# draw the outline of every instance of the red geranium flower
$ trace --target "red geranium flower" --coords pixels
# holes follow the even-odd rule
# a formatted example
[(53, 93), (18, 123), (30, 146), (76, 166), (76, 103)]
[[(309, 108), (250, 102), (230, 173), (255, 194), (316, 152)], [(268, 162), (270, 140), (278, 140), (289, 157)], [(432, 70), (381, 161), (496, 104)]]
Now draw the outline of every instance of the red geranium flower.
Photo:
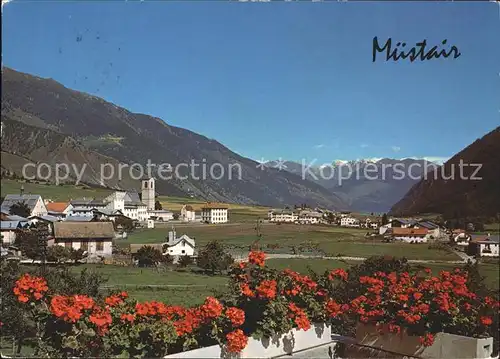
[(488, 326), (492, 324), (493, 322), (491, 318), (490, 317), (486, 317), (484, 316), (480, 318), (481, 323), (486, 326)]
[(227, 342), (226, 347), (228, 351), (229, 352), (234, 353), (238, 353), (242, 351), (246, 346), (248, 341), (247, 337), (241, 329), (238, 329), (232, 332), (231, 332), (226, 335)]
[(435, 335), (428, 333), (423, 336), (420, 337), (420, 343), (424, 345), (425, 346), (431, 346), (434, 342), (434, 336)]
[(258, 251), (253, 251), (249, 253), (249, 257), (248, 258), (250, 263), (253, 264), (263, 267), (265, 263), (265, 256), (264, 252)]
[(259, 296), (265, 298), (272, 299), (276, 297), (277, 286), (277, 282), (274, 280), (265, 280), (261, 282), (261, 283), (256, 289)]
[(242, 310), (238, 308), (234, 307), (229, 307), (231, 308), (226, 309), (226, 315), (234, 326), (240, 326), (244, 323), (245, 319), (245, 312)]

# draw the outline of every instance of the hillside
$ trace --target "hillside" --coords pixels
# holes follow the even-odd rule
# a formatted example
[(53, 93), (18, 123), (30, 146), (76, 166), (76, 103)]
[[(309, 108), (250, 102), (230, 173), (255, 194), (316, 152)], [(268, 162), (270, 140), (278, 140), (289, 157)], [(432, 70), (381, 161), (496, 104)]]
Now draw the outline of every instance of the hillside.
[[(349, 206), (350, 210), (361, 212), (386, 212), (406, 194), (411, 187), (421, 179), (426, 171), (426, 165), (430, 167), (439, 165), (422, 160), (412, 159), (404, 159), (400, 160), (386, 158), (378, 160), (355, 160), (344, 163), (340, 166), (335, 166), (333, 172), (330, 166), (321, 170), (319, 166), (309, 168), (311, 173), (305, 172), (307, 179), (321, 185), (342, 198)], [(295, 162), (286, 161), (284, 169), (302, 177), (303, 165)], [(277, 165), (278, 161), (271, 161), (266, 164), (272, 168)], [(411, 170), (411, 177), (406, 175), (402, 178), (398, 171), (409, 174)]]
[[(186, 179), (172, 178), (158, 181), (157, 190), (160, 194), (182, 196), (187, 194), (213, 201), (280, 206), (306, 202), (333, 209), (343, 209), (347, 206), (339, 197), (318, 184), (303, 180), (295, 174), (274, 169), (260, 170), (257, 162), (238, 155), (216, 141), (182, 128), (171, 126), (158, 118), (142, 114), (135, 114), (102, 99), (66, 88), (52, 79), (45, 79), (18, 72), (4, 67), (2, 71), (2, 122), (4, 126), (2, 136), (2, 164), (4, 170), (15, 171), (21, 166), (14, 160), (53, 163), (60, 162), (81, 166), (87, 162), (89, 169), (85, 171), (84, 182), (93, 185), (101, 185), (100, 176), (96, 176), (96, 170), (107, 162), (116, 168), (121, 163), (129, 164), (137, 163), (145, 167), (149, 160), (156, 165), (166, 163), (174, 167), (183, 163), (206, 164), (208, 170), (214, 163), (220, 163), (227, 174), (221, 179), (194, 179), (201, 176), (200, 170)], [(103, 182), (103, 186), (126, 189), (138, 186), (138, 182), (131, 178), (131, 174), (125, 174), (121, 179), (115, 178)], [(242, 178), (229, 178), (227, 172), (231, 164), (233, 169), (241, 168)], [(179, 176), (190, 175), (187, 168), (180, 168)], [(4, 165), (3, 157), (9, 158)], [(215, 175), (220, 174), (215, 166)]]
[[(390, 213), (406, 215), (420, 213), (442, 213), (445, 217), (458, 218), (474, 217), (491, 218), (497, 216), (499, 212), (500, 194), (500, 126), (476, 141), (454, 156), (444, 164), (444, 179), (441, 171), (435, 176), (428, 176), (429, 178), (421, 181), (412, 187), (402, 200), (393, 206)], [(477, 167), (463, 166), (463, 179), (460, 175), (459, 164), (461, 160), (466, 164), (478, 164), (482, 166), (479, 171), (474, 177), (481, 177), (481, 180), (472, 180)], [(445, 179), (451, 175), (454, 167), (455, 179)]]

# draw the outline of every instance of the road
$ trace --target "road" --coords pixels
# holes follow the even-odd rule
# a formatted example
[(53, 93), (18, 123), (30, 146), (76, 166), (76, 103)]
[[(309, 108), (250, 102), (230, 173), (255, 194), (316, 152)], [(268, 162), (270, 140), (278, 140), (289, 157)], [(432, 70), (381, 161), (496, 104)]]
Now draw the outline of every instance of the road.
[[(356, 261), (363, 261), (368, 258), (362, 257), (349, 257), (345, 256), (335, 257), (331, 257), (318, 255), (282, 254), (270, 254), (266, 253), (266, 259), (316, 259), (333, 260)], [(474, 260), (474, 258), (470, 257), (463, 253), (466, 256), (464, 257), (457, 252), (457, 253), (463, 260), (452, 261), (434, 260), (418, 260), (412, 259), (407, 261), (410, 263), (425, 263), (429, 264), (433, 263), (452, 264), (462, 264), (467, 263), (468, 259)], [(235, 256), (235, 261), (240, 262), (247, 261), (247, 256), (240, 256)]]

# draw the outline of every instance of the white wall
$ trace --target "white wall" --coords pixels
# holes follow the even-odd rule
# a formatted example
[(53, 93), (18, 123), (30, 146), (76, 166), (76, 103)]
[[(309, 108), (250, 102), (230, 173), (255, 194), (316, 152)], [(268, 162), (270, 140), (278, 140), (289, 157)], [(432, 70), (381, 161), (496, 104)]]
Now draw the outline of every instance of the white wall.
[[(499, 245), (498, 243), (494, 243), (486, 244), (481, 243), (480, 246), (480, 256), (485, 257), (498, 257), (499, 255)], [(491, 252), (492, 253), (485, 253), (484, 251), (487, 247), (488, 245)]]
[(429, 240), (426, 237), (422, 238), (423, 237), (409, 236), (393, 236), (394, 240), (401, 241), (408, 243), (414, 242), (417, 243), (425, 243)]
[(227, 223), (228, 221), (228, 210), (226, 209), (202, 209), (202, 221), (207, 221), (210, 223)]
[(1, 233), (1, 242), (5, 244), (11, 244), (15, 242), (16, 234), (14, 230), (2, 230)]
[(171, 247), (168, 247), (168, 251), (167, 252), (171, 255), (184, 255), (193, 256), (194, 254), (194, 248), (189, 245), (186, 241), (182, 241)]
[[(88, 241), (88, 248), (87, 250), (89, 254), (89, 256), (102, 256), (107, 257), (112, 256), (112, 241), (104, 241), (103, 244), (103, 250), (101, 251), (97, 251), (97, 246), (96, 241)], [(76, 250), (80, 249), (81, 247), (81, 242), (79, 241), (72, 241), (72, 248)], [(65, 242), (58, 242), (54, 244), (57, 245), (65, 246)]]
[(41, 197), (37, 200), (37, 201), (31, 213), (32, 216), (44, 216), (48, 214), (48, 212), (44, 203)]
[(298, 221), (299, 217), (297, 213), (290, 213), (292, 214), (286, 213), (281, 213), (277, 212), (279, 213), (271, 213), (269, 219), (270, 217), (270, 222), (281, 222), (292, 223)]

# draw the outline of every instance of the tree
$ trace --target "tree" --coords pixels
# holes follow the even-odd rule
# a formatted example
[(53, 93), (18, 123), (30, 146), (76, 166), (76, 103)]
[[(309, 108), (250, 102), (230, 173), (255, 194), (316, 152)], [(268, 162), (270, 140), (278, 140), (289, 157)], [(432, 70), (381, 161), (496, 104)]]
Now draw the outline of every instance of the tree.
[(332, 212), (329, 212), (327, 215), (327, 219), (328, 223), (332, 224), (333, 223), (334, 223), (336, 219), (335, 216)]
[(188, 266), (192, 264), (193, 262), (193, 261), (192, 257), (188, 256), (189, 255), (184, 255), (179, 258), (177, 263), (179, 267), (181, 267), (183, 268)]
[(166, 264), (168, 265), (173, 263), (174, 259), (170, 254), (166, 253), (163, 253), (161, 257), (161, 263)]
[(15, 246), (17, 246), (23, 255), (33, 260), (37, 260), (46, 258), (47, 252), (47, 239), (48, 233), (45, 228), (34, 228), (30, 229), (24, 229), (19, 231), (16, 235)]
[(176, 220), (180, 219), (179, 218), (179, 214), (178, 213), (174, 213), (173, 215), (173, 219)]
[(141, 267), (145, 267), (154, 266), (157, 262), (162, 262), (163, 258), (162, 253), (157, 249), (151, 246), (142, 246), (134, 256), (136, 260), (138, 260), (140, 268)]
[(161, 210), (163, 209), (161, 203), (157, 200), (156, 199), (155, 206), (155, 210)]
[(384, 225), (388, 224), (388, 221), (387, 214), (385, 213), (382, 215), (381, 224)]
[(65, 262), (70, 259), (70, 250), (67, 248), (63, 246), (59, 245), (55, 245), (47, 248), (46, 260), (50, 262), (54, 262), (59, 263)]
[(203, 269), (209, 271), (214, 275), (216, 271), (221, 272), (228, 269), (234, 261), (231, 255), (225, 252), (223, 247), (218, 241), (214, 240), (206, 245), (198, 254), (197, 263), (198, 266)]
[(84, 250), (80, 248), (77, 250), (76, 250), (72, 248), (71, 247), (69, 255), (69, 259), (73, 261), (75, 264), (85, 258), (84, 252), (85, 252)]
[(9, 213), (12, 215), (16, 215), (27, 218), (31, 215), (31, 211), (29, 207), (26, 202), (22, 201), (24, 202), (18, 202), (13, 204), (10, 208)]
[(134, 229), (134, 221), (131, 219), (127, 217), (123, 216), (118, 216), (113, 223), (114, 229), (116, 230), (120, 227), (125, 231), (130, 231)]

